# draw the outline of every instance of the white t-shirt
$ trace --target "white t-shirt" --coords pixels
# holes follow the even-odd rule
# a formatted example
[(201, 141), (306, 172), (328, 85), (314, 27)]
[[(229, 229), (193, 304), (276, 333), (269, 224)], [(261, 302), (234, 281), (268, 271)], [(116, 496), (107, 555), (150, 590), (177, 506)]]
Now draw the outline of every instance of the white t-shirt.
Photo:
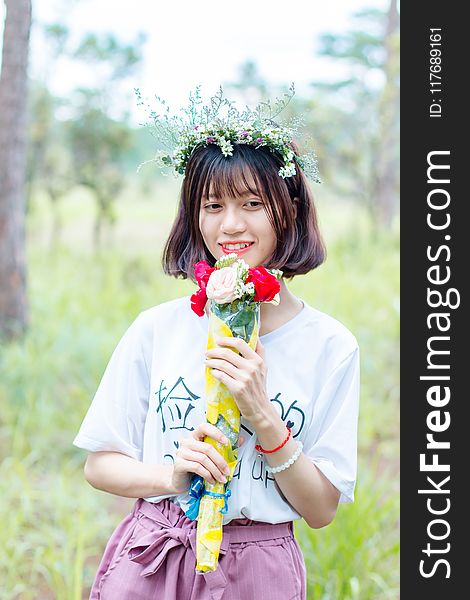
[[(116, 451), (146, 463), (173, 463), (180, 441), (205, 420), (204, 383), (204, 362), (207, 340), (208, 316), (199, 317), (190, 309), (190, 300), (188, 296), (160, 304), (142, 312), (130, 326), (115, 349), (73, 445), (89, 451)], [(341, 493), (340, 502), (353, 502), (356, 476), (359, 387), (359, 350), (356, 339), (343, 324), (303, 302), (304, 308), (284, 325), (260, 338), (265, 349), (267, 370), (267, 392), (284, 422), (292, 428), (293, 438), (303, 442), (304, 452)], [(230, 485), (231, 493), (224, 525), (233, 519), (246, 518), (273, 524), (302, 518), (285, 499), (275, 480), (265, 469), (266, 464), (255, 449), (257, 442), (252, 426), (242, 418), (240, 430), (246, 441), (239, 449), (237, 465)], [(158, 502), (168, 497), (184, 508), (187, 495), (150, 497), (147, 501)]]

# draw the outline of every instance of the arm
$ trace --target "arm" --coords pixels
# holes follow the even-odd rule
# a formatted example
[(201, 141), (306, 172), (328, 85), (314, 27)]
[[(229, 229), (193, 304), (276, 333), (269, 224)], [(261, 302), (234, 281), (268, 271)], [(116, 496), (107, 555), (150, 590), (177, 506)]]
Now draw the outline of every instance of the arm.
[[(311, 528), (320, 528), (329, 524), (335, 516), (340, 497), (340, 493), (303, 452), (297, 461), (287, 469), (279, 473), (274, 474), (275, 479), (286, 499), (303, 518)], [(259, 442), (263, 448), (275, 448), (286, 438), (286, 427), (270, 401), (266, 405), (265, 413), (252, 423), (257, 435)], [(283, 448), (273, 454), (264, 454), (266, 459), (271, 467), (279, 466), (288, 460), (294, 453), (297, 447), (297, 442), (291, 438)]]
[(162, 464), (145, 464), (119, 452), (105, 451), (93, 452), (88, 455), (84, 468), (85, 478), (94, 488), (120, 496), (135, 498), (165, 495), (176, 495), (187, 491), (192, 474), (196, 473), (211, 482), (219, 481), (226, 482), (224, 471), (227, 475), (230, 471), (226, 462), (213, 446), (202, 441), (206, 436), (210, 436), (214, 439), (224, 444), (228, 441), (215, 426), (208, 423), (202, 423), (187, 438), (183, 439), (177, 453), (174, 465)]
[[(314, 428), (305, 438), (304, 452), (292, 466), (282, 472), (273, 475), (285, 498), (312, 528), (320, 528), (330, 523), (334, 517), (345, 484), (354, 479), (356, 446), (357, 400), (358, 373), (357, 368), (358, 353), (354, 349), (329, 376), (316, 401), (322, 410), (322, 417), (318, 419), (322, 430), (317, 432)], [(255, 352), (242, 339), (226, 337), (217, 340), (219, 347), (207, 351), (206, 365), (212, 368), (212, 374), (227, 386), (235, 398), (243, 416), (253, 426), (261, 446), (268, 449), (277, 447), (286, 437), (286, 428), (269, 399), (266, 390), (266, 378), (265, 351), (259, 339)], [(291, 439), (281, 450), (264, 456), (271, 467), (279, 466), (291, 458), (297, 447), (296, 441)], [(333, 477), (325, 475), (322, 466), (315, 464), (315, 457), (326, 457), (334, 455), (335, 465), (331, 464), (329, 470)], [(337, 466), (340, 465), (343, 476), (338, 475)]]
[(84, 468), (85, 479), (94, 488), (120, 496), (134, 498), (171, 494), (171, 476), (173, 469), (173, 465), (156, 465), (144, 464), (128, 456), (117, 452), (105, 451), (89, 453)]

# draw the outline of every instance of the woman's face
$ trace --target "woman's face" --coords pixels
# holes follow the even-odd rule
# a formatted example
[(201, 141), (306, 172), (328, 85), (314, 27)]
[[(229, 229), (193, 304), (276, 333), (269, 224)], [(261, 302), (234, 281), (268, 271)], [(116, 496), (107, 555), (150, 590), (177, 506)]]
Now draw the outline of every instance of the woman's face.
[[(261, 196), (248, 191), (238, 197), (226, 196), (217, 199), (213, 196), (211, 187), (209, 193), (209, 198), (202, 198), (199, 216), (199, 226), (202, 236), (207, 247), (214, 258), (218, 259), (222, 256), (234, 252), (244, 260), (250, 267), (254, 267), (266, 264), (273, 254), (277, 245), (276, 235), (265, 210), (265, 204)], [(250, 244), (247, 248), (242, 248), (246, 243)]]

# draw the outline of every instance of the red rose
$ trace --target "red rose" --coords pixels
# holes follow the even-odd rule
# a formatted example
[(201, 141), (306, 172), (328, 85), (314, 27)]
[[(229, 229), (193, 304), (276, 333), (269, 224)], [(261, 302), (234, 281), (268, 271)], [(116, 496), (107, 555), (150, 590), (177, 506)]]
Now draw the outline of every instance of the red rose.
[(205, 289), (200, 288), (198, 291), (191, 295), (191, 307), (194, 312), (199, 316), (204, 316), (205, 311), (204, 310), (207, 301), (207, 297)]
[(268, 272), (262, 265), (255, 268), (249, 268), (248, 276), (245, 283), (253, 282), (255, 287), (255, 296), (254, 300), (258, 302), (270, 302), (280, 290), (280, 283), (276, 277)]
[(194, 271), (199, 287), (203, 290), (205, 290), (207, 283), (211, 273), (215, 270), (215, 267), (211, 267), (206, 261), (200, 261), (194, 265)]
[(199, 286), (198, 291), (193, 294), (190, 299), (191, 301), (191, 309), (199, 316), (204, 316), (204, 309), (207, 301), (206, 288), (208, 280), (211, 274), (215, 269), (215, 267), (211, 267), (206, 261), (200, 261), (194, 265), (194, 273)]

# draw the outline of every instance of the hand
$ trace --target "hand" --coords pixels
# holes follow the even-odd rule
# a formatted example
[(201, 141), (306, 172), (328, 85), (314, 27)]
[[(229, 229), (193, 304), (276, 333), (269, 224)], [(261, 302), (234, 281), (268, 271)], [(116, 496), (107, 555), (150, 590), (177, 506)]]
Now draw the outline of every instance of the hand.
[(266, 380), (267, 368), (265, 364), (265, 351), (259, 339), (254, 351), (243, 339), (234, 337), (223, 337), (215, 341), (220, 346), (228, 346), (227, 348), (213, 347), (206, 352), (206, 367), (211, 368), (211, 374), (225, 384), (234, 398), (243, 417), (253, 424), (265, 415), (271, 406), (266, 389)]
[[(229, 443), (226, 437), (212, 424), (205, 422), (197, 427), (188, 437), (180, 441), (180, 446), (176, 455), (171, 481), (171, 486), (175, 494), (187, 492), (192, 474), (196, 473), (212, 484), (217, 481), (225, 483), (230, 470), (225, 460), (214, 447), (202, 440), (207, 436), (223, 444)], [(240, 438), (240, 445), (245, 439)]]

